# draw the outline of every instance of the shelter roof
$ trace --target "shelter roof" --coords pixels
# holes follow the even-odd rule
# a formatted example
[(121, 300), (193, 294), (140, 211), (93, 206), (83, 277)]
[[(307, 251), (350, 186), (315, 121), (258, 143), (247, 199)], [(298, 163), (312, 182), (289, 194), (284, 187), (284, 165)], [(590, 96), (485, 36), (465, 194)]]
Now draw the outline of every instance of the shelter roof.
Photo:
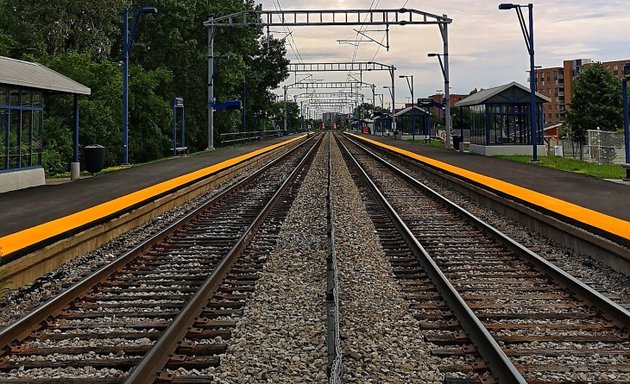
[(419, 107), (414, 105), (414, 106), (407, 107), (395, 113), (394, 116), (397, 117), (409, 113), (412, 109), (423, 115), (425, 115), (429, 113), (425, 110)]
[(37, 89), (54, 92), (83, 95), (91, 95), (91, 89), (41, 64), (27, 61), (18, 60), (6, 57), (0, 56), (0, 85), (10, 85)]
[[(516, 102), (520, 102), (522, 97), (525, 96), (529, 97), (530, 89), (516, 82), (511, 82), (511, 83), (479, 91), (469, 96), (455, 104), (456, 107), (470, 106), (483, 104), (489, 102), (497, 102), (503, 96), (508, 96), (503, 98), (502, 103)], [(549, 98), (539, 93), (535, 93), (539, 102), (550, 102)], [(522, 102), (528, 102), (530, 98), (525, 98)]]

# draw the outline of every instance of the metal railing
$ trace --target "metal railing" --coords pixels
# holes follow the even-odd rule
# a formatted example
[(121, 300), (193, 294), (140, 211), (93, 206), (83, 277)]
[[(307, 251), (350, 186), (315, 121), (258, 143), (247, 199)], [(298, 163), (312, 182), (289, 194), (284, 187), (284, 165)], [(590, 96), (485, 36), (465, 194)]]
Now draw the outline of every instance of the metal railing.
[(255, 140), (259, 140), (271, 137), (280, 137), (286, 135), (286, 132), (283, 130), (274, 130), (270, 131), (243, 131), (235, 132), (223, 133), (219, 135), (220, 143), (222, 145), (241, 142), (251, 141)]

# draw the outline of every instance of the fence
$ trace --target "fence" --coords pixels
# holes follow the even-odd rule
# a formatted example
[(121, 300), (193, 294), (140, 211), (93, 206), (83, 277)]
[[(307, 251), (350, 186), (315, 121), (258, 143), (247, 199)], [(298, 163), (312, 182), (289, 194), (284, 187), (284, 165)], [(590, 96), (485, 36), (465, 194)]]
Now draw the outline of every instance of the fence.
[(600, 164), (625, 164), (625, 158), (624, 135), (619, 133), (599, 130), (588, 130), (586, 144), (580, 147), (578, 143), (567, 140), (562, 140), (562, 152), (564, 157), (579, 159), (590, 162)]

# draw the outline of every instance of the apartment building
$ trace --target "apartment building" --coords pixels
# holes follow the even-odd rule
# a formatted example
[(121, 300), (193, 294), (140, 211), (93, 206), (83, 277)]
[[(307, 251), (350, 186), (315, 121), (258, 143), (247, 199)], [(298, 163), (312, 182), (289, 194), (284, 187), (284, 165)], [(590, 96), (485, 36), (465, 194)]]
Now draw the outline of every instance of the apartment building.
[[(595, 62), (590, 59), (577, 59), (573, 60), (565, 60), (562, 67), (558, 67), (540, 68), (536, 70), (537, 91), (551, 99), (551, 101), (544, 104), (545, 124), (548, 126), (556, 124), (564, 120), (571, 103), (573, 81), (580, 72), (587, 66)], [(623, 74), (623, 68), (625, 64), (630, 64), (630, 59), (604, 62), (601, 63), (616, 77), (622, 78)]]

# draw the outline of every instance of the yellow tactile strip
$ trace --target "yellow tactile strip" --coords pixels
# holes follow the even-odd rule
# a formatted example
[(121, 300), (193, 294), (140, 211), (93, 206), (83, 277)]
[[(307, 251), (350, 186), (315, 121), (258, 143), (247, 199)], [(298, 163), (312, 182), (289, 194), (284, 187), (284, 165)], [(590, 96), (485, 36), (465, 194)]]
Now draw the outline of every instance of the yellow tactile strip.
[(141, 202), (177, 188), (185, 184), (195, 181), (232, 166), (300, 139), (306, 135), (300, 135), (288, 140), (269, 146), (254, 151), (172, 179), (154, 185), (75, 213), (0, 238), (0, 257), (4, 257), (15, 252), (85, 225), (124, 210)]
[(535, 205), (585, 224), (626, 239), (630, 240), (630, 222), (611, 216), (571, 203), (494, 178), (483, 175), (433, 159), (361, 136), (351, 134), (353, 137), (403, 155), (463, 177), (486, 186), (499, 192), (516, 197), (531, 204)]

